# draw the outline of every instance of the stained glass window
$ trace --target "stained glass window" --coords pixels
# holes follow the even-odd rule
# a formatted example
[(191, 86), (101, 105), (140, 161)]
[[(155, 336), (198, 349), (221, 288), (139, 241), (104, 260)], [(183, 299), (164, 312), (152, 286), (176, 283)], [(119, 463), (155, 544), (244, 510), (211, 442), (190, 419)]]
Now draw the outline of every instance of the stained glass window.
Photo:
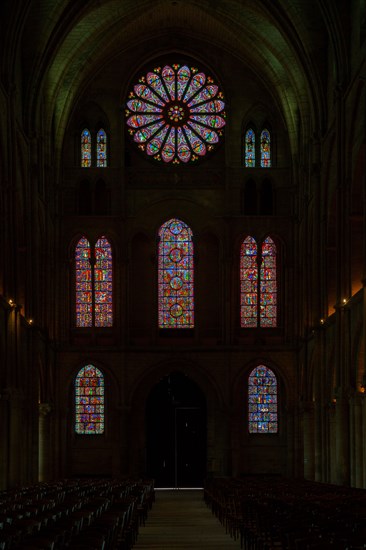
[(194, 328), (194, 275), (192, 231), (183, 221), (174, 218), (163, 224), (159, 231), (159, 262), (158, 275), (159, 311), (159, 328)]
[(112, 252), (111, 247), (108, 241), (105, 237), (101, 237), (97, 242), (95, 248), (94, 288), (95, 296), (95, 327), (108, 327), (112, 326)]
[(248, 381), (248, 411), (249, 433), (278, 433), (278, 408), (277, 399), (278, 395), (277, 386), (277, 379), (272, 370), (263, 365), (258, 366), (250, 373)]
[(76, 265), (76, 327), (110, 327), (113, 323), (113, 302), (112, 287), (113, 283), (112, 264), (112, 252), (110, 244), (104, 236), (100, 238), (92, 249), (88, 240), (84, 237), (80, 239), (76, 247), (75, 257)]
[(93, 307), (91, 265), (90, 259), (91, 253), (89, 241), (84, 237), (82, 237), (77, 244), (75, 252), (76, 274), (76, 327), (92, 327), (92, 311)]
[(187, 65), (173, 64), (155, 68), (140, 79), (129, 95), (126, 111), (128, 131), (138, 147), (150, 157), (156, 160), (175, 164), (192, 162), (212, 151), (219, 142), (225, 123), (225, 106), (222, 93), (214, 82), (213, 78), (193, 67)]
[(267, 168), (271, 167), (271, 145), (270, 132), (266, 129), (264, 129), (261, 133), (260, 143), (261, 163), (261, 167)]
[(277, 326), (277, 261), (276, 246), (273, 240), (269, 236), (264, 240), (260, 249), (260, 256), (257, 244), (253, 237), (248, 236), (242, 243), (240, 255), (240, 290), (241, 324), (241, 328), (251, 328), (259, 326), (263, 328)]
[(91, 167), (91, 135), (89, 130), (88, 129), (84, 129), (81, 134), (81, 167), (85, 167), (87, 168)]
[(104, 433), (104, 379), (103, 375), (99, 369), (92, 365), (87, 365), (80, 370), (75, 379), (75, 432), (82, 435), (99, 434)]
[(260, 327), (277, 327), (277, 290), (276, 247), (273, 241), (270, 237), (267, 237), (262, 244), (262, 260), (260, 272)]
[(241, 246), (240, 265), (241, 304), (241, 326), (246, 328), (257, 327), (258, 309), (257, 311), (258, 297), (258, 274), (257, 251), (257, 245), (255, 239), (249, 235), (244, 241)]
[(245, 134), (245, 166), (248, 167), (255, 167), (255, 133), (253, 129), (248, 129)]
[(97, 134), (97, 142), (96, 146), (97, 160), (97, 167), (107, 167), (107, 137), (106, 132), (102, 129), (100, 129)]

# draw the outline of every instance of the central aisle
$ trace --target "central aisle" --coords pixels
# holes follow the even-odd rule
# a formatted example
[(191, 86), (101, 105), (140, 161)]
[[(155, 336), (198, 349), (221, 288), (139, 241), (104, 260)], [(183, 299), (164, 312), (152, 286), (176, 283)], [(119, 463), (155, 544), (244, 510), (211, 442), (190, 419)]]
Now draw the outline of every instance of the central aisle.
[(229, 535), (225, 533), (225, 529), (204, 502), (202, 490), (173, 490), (161, 491), (157, 490), (155, 503), (149, 512), (146, 525), (140, 527), (137, 542), (133, 550), (150, 550), (155, 549), (164, 550), (191, 550), (198, 549), (221, 550), (240, 549), (240, 541), (234, 541)]

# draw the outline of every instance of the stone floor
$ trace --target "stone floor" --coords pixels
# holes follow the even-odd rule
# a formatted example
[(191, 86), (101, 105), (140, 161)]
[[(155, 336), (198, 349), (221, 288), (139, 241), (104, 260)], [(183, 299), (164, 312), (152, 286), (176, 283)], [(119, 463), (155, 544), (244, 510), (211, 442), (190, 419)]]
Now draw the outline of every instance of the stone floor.
[(137, 542), (133, 550), (178, 550), (191, 550), (198, 549), (221, 550), (240, 549), (240, 541), (235, 541), (226, 533), (224, 528), (206, 505), (203, 499), (203, 490), (157, 490), (155, 503), (149, 512), (146, 525), (140, 527)]

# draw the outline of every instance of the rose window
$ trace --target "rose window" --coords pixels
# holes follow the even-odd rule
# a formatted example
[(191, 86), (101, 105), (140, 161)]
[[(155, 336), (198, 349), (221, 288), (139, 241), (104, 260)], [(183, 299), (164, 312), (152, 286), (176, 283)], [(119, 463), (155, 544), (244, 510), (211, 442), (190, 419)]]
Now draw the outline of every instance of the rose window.
[(196, 69), (185, 65), (174, 64), (163, 68), (158, 67), (141, 78), (130, 93), (126, 111), (128, 130), (133, 140), (148, 156), (160, 161), (177, 164), (192, 162), (212, 151), (222, 137), (225, 124), (225, 106), (222, 93), (211, 77)]

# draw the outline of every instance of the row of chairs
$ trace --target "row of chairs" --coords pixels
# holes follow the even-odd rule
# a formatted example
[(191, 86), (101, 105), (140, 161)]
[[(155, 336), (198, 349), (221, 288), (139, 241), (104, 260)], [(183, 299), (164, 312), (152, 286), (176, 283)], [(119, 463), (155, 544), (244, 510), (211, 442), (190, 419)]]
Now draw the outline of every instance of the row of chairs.
[(42, 483), (27, 487), (0, 492), (0, 550), (59, 550), (63, 549), (84, 550), (130, 550), (136, 542), (140, 525), (144, 524), (155, 499), (154, 480), (115, 479), (111, 480), (89, 479), (67, 479), (51, 483)]
[(249, 550), (323, 550), (328, 548), (332, 550), (360, 550), (366, 548), (366, 490), (302, 480), (283, 478), (279, 476), (249, 476), (241, 478), (211, 478), (205, 481), (204, 496), (206, 503), (234, 539), (240, 539), (240, 547)]

